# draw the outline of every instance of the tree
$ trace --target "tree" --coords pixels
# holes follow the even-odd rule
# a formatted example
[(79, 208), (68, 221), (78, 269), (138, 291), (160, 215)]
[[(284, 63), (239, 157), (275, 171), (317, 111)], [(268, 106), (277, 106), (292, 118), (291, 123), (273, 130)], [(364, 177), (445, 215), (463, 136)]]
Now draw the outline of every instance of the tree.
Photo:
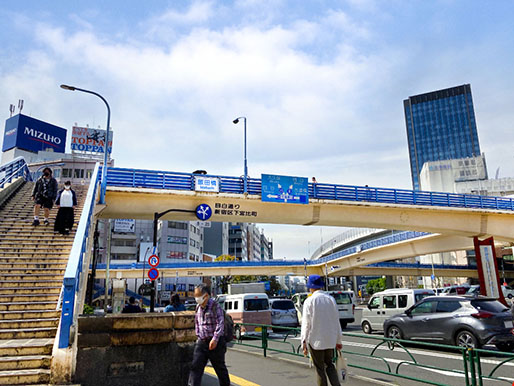
[(382, 291), (386, 289), (386, 278), (380, 278), (378, 279), (374, 279), (369, 281), (366, 285), (366, 290), (369, 295), (373, 295), (375, 293)]
[[(219, 287), (221, 291), (221, 293), (227, 293), (228, 291), (228, 284), (230, 284), (232, 280), (232, 275), (227, 275), (229, 276), (221, 276), (219, 282)], [(230, 255), (221, 255), (214, 259), (216, 260), (213, 261), (235, 261), (235, 257)]]

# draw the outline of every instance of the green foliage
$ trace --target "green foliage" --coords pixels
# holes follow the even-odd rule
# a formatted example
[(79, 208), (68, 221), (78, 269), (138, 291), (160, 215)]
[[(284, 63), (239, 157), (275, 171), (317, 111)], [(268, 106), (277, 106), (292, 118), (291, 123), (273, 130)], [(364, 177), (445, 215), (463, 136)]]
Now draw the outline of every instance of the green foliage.
[(386, 278), (381, 278), (377, 279), (371, 280), (366, 284), (366, 290), (369, 295), (382, 291), (386, 289)]
[(94, 310), (93, 307), (90, 306), (86, 304), (84, 305), (83, 314), (86, 315), (92, 315), (94, 314)]

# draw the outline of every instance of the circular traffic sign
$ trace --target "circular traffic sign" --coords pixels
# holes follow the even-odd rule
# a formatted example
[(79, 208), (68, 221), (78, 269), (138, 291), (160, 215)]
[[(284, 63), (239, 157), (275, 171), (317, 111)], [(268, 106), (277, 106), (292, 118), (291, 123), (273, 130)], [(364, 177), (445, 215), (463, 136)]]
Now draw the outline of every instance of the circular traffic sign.
[(158, 256), (154, 254), (149, 257), (148, 262), (151, 267), (157, 267), (159, 265), (160, 261)]
[(155, 268), (151, 268), (148, 272), (148, 276), (152, 281), (156, 280), (159, 276), (159, 271)]
[(199, 205), (198, 205), (195, 211), (196, 215), (199, 220), (204, 221), (208, 220), (212, 215), (212, 210), (210, 206), (206, 204), (201, 204)]

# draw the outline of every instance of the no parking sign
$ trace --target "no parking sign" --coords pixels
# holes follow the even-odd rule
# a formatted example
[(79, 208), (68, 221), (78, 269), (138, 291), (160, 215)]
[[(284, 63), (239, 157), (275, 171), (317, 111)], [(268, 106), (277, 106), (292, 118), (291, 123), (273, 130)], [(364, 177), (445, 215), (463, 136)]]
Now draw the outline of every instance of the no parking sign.
[(159, 276), (159, 271), (155, 268), (151, 268), (148, 272), (148, 276), (152, 281), (156, 280)]

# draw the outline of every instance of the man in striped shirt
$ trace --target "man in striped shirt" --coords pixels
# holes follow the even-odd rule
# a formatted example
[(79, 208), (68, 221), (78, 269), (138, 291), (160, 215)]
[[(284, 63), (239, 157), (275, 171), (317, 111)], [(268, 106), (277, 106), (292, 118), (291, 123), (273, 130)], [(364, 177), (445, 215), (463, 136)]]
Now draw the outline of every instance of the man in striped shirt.
[(230, 380), (228, 371), (225, 363), (226, 343), (224, 337), (224, 316), (222, 308), (210, 296), (210, 288), (204, 284), (200, 284), (195, 288), (194, 295), (197, 304), (195, 318), (195, 330), (198, 339), (194, 348), (193, 361), (191, 366), (189, 382), (189, 386), (201, 386), (201, 382), (205, 367), (209, 359), (218, 377), (220, 386), (230, 386)]

